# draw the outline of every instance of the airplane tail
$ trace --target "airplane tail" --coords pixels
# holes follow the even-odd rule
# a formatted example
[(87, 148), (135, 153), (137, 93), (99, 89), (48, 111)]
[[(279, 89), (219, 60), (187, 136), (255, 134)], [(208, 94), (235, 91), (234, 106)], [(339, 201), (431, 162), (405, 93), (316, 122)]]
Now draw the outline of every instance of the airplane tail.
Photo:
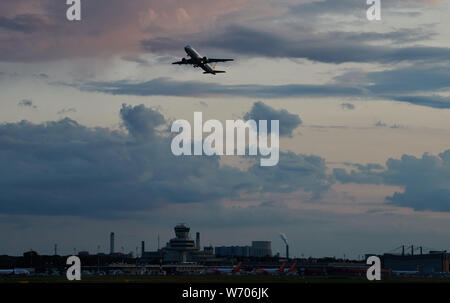
[(285, 261), (279, 269), (278, 272), (284, 272), (285, 266), (286, 264)]
[(219, 73), (225, 73), (225, 71), (216, 70), (216, 63), (215, 61), (212, 65), (212, 68), (214, 72), (214, 74)]
[(238, 265), (233, 269), (233, 273), (239, 272), (241, 268), (242, 264), (242, 262), (238, 263)]
[(295, 261), (293, 265), (289, 268), (288, 272), (294, 272), (296, 268), (297, 262)]

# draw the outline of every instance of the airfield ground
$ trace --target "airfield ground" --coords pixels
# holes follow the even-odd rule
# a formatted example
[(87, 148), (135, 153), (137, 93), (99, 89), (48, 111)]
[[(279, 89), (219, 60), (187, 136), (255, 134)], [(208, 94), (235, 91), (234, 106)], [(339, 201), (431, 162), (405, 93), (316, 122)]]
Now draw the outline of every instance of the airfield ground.
[[(198, 283), (202, 284), (217, 283), (225, 283), (242, 284), (253, 283), (258, 284), (275, 283), (304, 284), (329, 283), (333, 284), (338, 283), (374, 283), (369, 281), (364, 277), (312, 277), (284, 276), (280, 277), (268, 276), (102, 276), (100, 277), (82, 277), (82, 281), (74, 281), (74, 283), (160, 283), (164, 284), (169, 283)], [(69, 281), (64, 277), (1, 277), (0, 283), (66, 283)], [(418, 277), (394, 277), (390, 278), (385, 278), (375, 283), (450, 283), (450, 279)]]

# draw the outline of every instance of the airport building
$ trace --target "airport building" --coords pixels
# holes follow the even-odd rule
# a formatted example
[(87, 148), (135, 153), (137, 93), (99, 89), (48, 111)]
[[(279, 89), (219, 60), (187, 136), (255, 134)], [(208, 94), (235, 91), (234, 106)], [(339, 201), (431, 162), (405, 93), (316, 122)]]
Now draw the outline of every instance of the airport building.
[(272, 257), (271, 241), (252, 241), (252, 246), (225, 246), (215, 247), (215, 252), (216, 256), (221, 257)]
[(427, 254), (411, 254), (407, 255), (403, 254), (384, 254), (382, 257), (382, 265), (384, 269), (389, 269), (393, 271), (409, 271), (413, 272), (416, 271), (420, 273), (437, 273), (450, 272), (450, 254), (445, 251), (431, 251)]
[(251, 247), (249, 246), (223, 246), (219, 247), (215, 247), (215, 252), (216, 256), (221, 257), (249, 257), (250, 255), (250, 251)]
[(176, 225), (174, 229), (176, 237), (171, 239), (170, 240), (163, 249), (164, 255), (164, 260), (170, 262), (188, 262), (188, 255), (192, 252), (199, 251), (194, 240), (190, 239), (189, 233), (191, 229), (184, 223)]

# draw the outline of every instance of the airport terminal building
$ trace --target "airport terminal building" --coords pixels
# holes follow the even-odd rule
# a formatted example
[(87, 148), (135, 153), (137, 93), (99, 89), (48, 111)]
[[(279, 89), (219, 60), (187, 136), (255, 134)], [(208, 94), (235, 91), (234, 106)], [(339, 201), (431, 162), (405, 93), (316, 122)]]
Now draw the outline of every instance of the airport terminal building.
[(445, 251), (431, 251), (427, 254), (412, 254), (408, 255), (400, 254), (402, 255), (394, 254), (384, 254), (382, 257), (382, 264), (383, 268), (388, 269), (395, 271), (417, 271), (421, 273), (445, 273), (450, 272), (450, 254)]

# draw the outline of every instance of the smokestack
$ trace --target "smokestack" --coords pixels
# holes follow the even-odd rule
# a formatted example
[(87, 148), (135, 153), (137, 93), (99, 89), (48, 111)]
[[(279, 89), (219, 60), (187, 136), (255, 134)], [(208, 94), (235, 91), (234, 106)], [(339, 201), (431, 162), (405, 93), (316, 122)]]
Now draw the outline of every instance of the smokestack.
[(200, 234), (198, 231), (196, 234), (196, 247), (199, 251), (200, 249)]
[(411, 245), (411, 255), (414, 255), (414, 247), (415, 246)]
[(115, 236), (114, 232), (111, 232), (110, 237), (110, 254), (114, 254), (114, 246)]
[(145, 251), (145, 241), (141, 241), (141, 259), (144, 255)]
[(405, 251), (405, 247), (403, 244), (402, 246), (402, 256), (404, 256)]
[(280, 232), (280, 236), (281, 238), (284, 242), (286, 246), (286, 258), (289, 259), (289, 247), (288, 240), (285, 234), (281, 233)]

